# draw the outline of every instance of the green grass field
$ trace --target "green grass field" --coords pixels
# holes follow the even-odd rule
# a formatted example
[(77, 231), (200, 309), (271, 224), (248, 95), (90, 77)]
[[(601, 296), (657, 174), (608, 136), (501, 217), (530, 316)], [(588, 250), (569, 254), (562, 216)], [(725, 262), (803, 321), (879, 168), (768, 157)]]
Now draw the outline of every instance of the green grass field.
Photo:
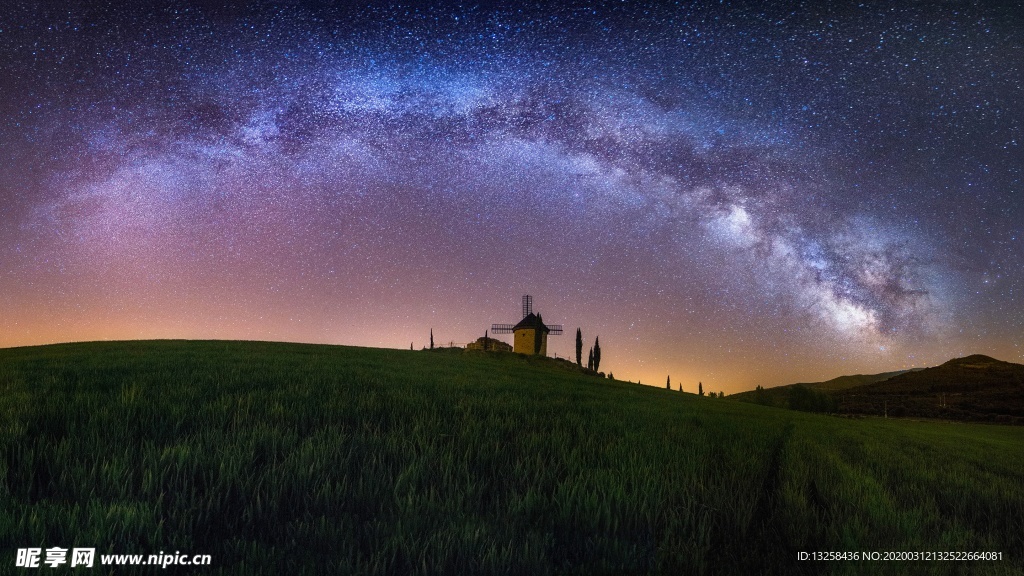
[[(76, 344), (0, 350), (0, 470), (0, 540), (6, 550), (0, 573), (36, 573), (14, 567), (17, 547), (96, 547), (98, 554), (202, 553), (212, 555), (211, 567), (169, 569), (176, 573), (251, 574), (647, 574), (967, 574), (1019, 574), (1024, 572), (1024, 428), (831, 417), (708, 398), (585, 376), (553, 360), (449, 351), (409, 351), (271, 343), (160, 341)], [(1002, 552), (1001, 561), (798, 562), (799, 551)], [(70, 573), (136, 573), (125, 569), (95, 567)]]

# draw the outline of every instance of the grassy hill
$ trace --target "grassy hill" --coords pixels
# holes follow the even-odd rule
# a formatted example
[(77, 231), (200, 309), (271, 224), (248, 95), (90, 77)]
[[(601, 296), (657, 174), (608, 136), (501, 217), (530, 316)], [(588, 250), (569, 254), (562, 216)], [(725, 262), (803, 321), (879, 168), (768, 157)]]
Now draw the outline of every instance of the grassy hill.
[(886, 411), (891, 415), (1024, 423), (1024, 365), (1000, 361), (983, 355), (974, 355), (963, 358), (953, 359), (939, 366), (897, 376), (882, 382), (847, 389), (838, 394), (840, 409), (846, 412), (881, 414)]
[[(0, 350), (0, 468), (0, 540), (8, 551), (0, 572), (13, 569), (16, 547), (95, 547), (100, 554), (210, 554), (212, 566), (179, 569), (189, 574), (625, 574), (815, 574), (819, 573), (1018, 574), (1024, 571), (1024, 428), (867, 419), (853, 420), (787, 411), (595, 378), (556, 361), (505, 354), (390, 350), (272, 343), (158, 341), (76, 344)], [(998, 561), (799, 562), (798, 551), (957, 551), (1002, 553)], [(160, 573), (159, 567), (145, 571), (103, 566), (98, 573)]]

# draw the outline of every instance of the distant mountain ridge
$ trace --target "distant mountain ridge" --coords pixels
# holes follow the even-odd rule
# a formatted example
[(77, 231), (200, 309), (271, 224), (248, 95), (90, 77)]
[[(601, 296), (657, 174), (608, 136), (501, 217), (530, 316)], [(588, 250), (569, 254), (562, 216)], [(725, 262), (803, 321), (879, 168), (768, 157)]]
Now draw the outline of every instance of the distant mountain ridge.
[(823, 393), (833, 393), (837, 391), (887, 380), (893, 377), (907, 373), (912, 370), (901, 370), (875, 374), (863, 374), (840, 376), (823, 382), (795, 383), (737, 393), (729, 396), (738, 400), (785, 408), (793, 408), (795, 397), (808, 396), (807, 390), (811, 390), (811, 395)]
[(965, 357), (953, 359), (935, 367), (927, 368), (901, 374), (885, 380), (849, 388), (844, 391), (851, 394), (885, 393), (890, 394), (914, 394), (939, 392), (960, 393), (971, 391), (991, 391), (995, 388), (1024, 384), (1020, 379), (1024, 374), (1024, 365), (1001, 361), (984, 355), (976, 354)]
[(805, 409), (800, 407), (809, 405), (819, 407), (814, 411), (837, 411), (842, 413), (887, 416), (908, 416), (956, 420), (989, 421), (1024, 424), (1024, 365), (998, 360), (985, 355), (976, 354), (953, 359), (934, 367), (865, 375), (842, 376), (823, 382), (794, 384), (733, 394), (734, 399), (786, 408)]
[(948, 361), (938, 366), (896, 376), (884, 381), (841, 390), (836, 394), (841, 412), (877, 414), (895, 416), (912, 416), (1024, 423), (1024, 365), (1002, 361), (983, 355), (977, 354)]
[(814, 383), (801, 383), (788, 385), (786, 386), (800, 385), (819, 390), (832, 391), (841, 390), (884, 381), (899, 375), (914, 371), (921, 370), (919, 367), (914, 369), (894, 371), (875, 374), (863, 374), (843, 376), (837, 377), (826, 381)]

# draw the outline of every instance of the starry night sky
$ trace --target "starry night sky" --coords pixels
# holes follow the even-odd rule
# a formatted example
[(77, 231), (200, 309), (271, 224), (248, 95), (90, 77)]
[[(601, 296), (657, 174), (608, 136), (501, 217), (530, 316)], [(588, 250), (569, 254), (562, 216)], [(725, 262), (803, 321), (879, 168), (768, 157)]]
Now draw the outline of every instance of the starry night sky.
[(1024, 10), (1012, 3), (890, 7), (884, 4), (795, 3), (766, 12), (754, 2), (671, 6), (616, 2), (374, 6), (252, 3), (244, 7), (178, 3), (171, 9), (138, 3), (4, 3), (0, 32), (0, 347), (101, 339), (196, 338), (277, 340), (404, 348), (425, 346), (431, 328), (438, 343), (469, 343), (492, 324), (519, 321), (521, 294), (531, 294), (546, 322), (564, 324), (567, 334), (550, 339), (549, 351), (572, 357), (577, 325), (589, 344), (600, 335), (604, 369), (619, 378), (662, 386), (668, 374), (688, 391), (740, 389), (935, 364), (973, 352), (1024, 363), (1024, 132)]

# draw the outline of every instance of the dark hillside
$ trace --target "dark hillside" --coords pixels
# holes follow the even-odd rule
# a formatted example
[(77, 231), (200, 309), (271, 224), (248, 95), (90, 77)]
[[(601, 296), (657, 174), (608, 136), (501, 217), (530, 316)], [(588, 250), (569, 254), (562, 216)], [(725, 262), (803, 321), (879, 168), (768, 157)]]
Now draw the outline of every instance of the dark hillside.
[(913, 371), (911, 370), (902, 370), (898, 371), (886, 372), (878, 374), (862, 375), (862, 374), (837, 377), (823, 382), (803, 384), (816, 390), (832, 391), (842, 390), (888, 380), (891, 378)]
[(856, 375), (842, 376), (822, 382), (791, 384), (742, 392), (729, 396), (733, 399), (768, 406), (815, 412), (834, 412), (837, 408), (837, 403), (831, 392), (882, 381), (909, 372), (904, 370), (868, 375)]
[(882, 382), (846, 389), (837, 393), (841, 412), (881, 415), (886, 412), (891, 416), (911, 416), (966, 420), (1024, 423), (1024, 365), (1001, 361), (982, 355), (972, 355), (962, 358), (954, 359), (935, 367), (899, 375)]

